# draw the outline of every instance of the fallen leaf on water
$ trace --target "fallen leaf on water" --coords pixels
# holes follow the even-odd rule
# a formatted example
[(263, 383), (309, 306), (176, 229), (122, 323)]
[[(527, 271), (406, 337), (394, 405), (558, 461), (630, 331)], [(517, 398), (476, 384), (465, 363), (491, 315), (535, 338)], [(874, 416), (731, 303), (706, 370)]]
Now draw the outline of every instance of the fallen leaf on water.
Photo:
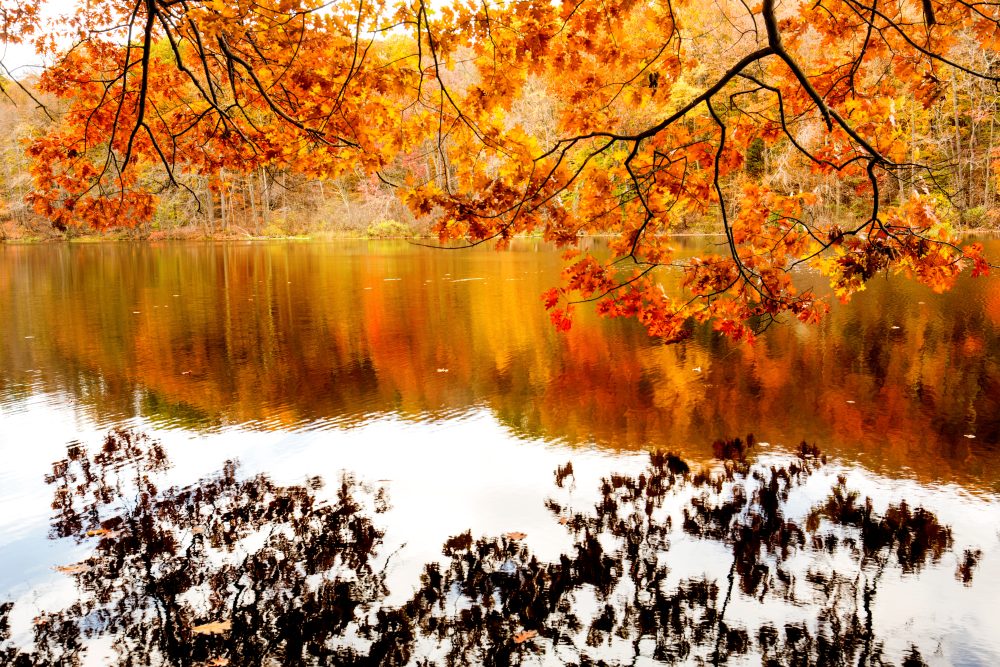
[(88, 537), (104, 536), (108, 536), (113, 537), (117, 535), (115, 532), (104, 528), (99, 528), (86, 531), (85, 535)]
[(439, 373), (448, 373), (450, 369), (446, 368), (438, 368), (435, 370)]
[(522, 540), (527, 537), (526, 533), (514, 531), (516, 532), (511, 532), (504, 534), (504, 537), (511, 540)]
[(846, 403), (849, 404), (855, 404), (855, 401), (853, 400), (847, 400)]
[(192, 631), (196, 634), (221, 634), (227, 632), (231, 629), (231, 621), (214, 621), (192, 627)]
[(71, 564), (73, 565), (56, 566), (55, 570), (62, 573), (69, 574), (76, 574), (86, 572), (90, 570), (90, 566), (84, 563)]
[(525, 642), (534, 638), (538, 635), (537, 631), (531, 630), (527, 630), (529, 631), (524, 631), (515, 635), (513, 640), (516, 644), (520, 644)]
[(569, 519), (566, 517), (560, 517), (559, 519), (559, 523), (562, 525), (566, 525), (568, 523)]
[(964, 437), (970, 439), (974, 439), (977, 437), (973, 434), (965, 434)]

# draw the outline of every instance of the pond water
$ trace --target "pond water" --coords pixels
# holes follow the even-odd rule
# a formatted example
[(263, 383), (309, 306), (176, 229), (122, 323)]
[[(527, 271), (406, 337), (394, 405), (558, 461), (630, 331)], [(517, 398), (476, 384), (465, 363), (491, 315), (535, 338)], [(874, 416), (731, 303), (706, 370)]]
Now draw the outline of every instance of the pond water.
[[(556, 334), (541, 307), (540, 293), (559, 282), (560, 254), (536, 240), (518, 240), (510, 250), (432, 250), (401, 242), (0, 245), (0, 663), (49, 664), (73, 658), (88, 664), (457, 664), (762, 664), (1000, 664), (1000, 618), (993, 612), (1000, 573), (1000, 278), (968, 279), (941, 295), (901, 278), (879, 279), (815, 328), (791, 322), (770, 328), (753, 346), (730, 344), (706, 327), (678, 346), (660, 345), (633, 322), (601, 320), (582, 308), (570, 333)], [(1000, 256), (1000, 240), (984, 240), (993, 257)]]

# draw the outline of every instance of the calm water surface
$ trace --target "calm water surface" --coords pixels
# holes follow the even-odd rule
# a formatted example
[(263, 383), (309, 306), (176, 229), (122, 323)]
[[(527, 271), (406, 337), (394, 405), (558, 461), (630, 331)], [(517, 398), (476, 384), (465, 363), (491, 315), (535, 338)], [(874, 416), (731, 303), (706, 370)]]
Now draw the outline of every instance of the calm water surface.
[[(322, 664), (355, 662), (469, 664), (669, 663), (1000, 664), (1000, 621), (993, 611), (1000, 574), (1000, 279), (963, 280), (953, 292), (939, 295), (902, 279), (880, 279), (816, 328), (790, 323), (770, 329), (754, 346), (732, 346), (705, 327), (683, 344), (663, 347), (631, 321), (602, 321), (584, 310), (567, 335), (554, 333), (541, 306), (540, 292), (558, 282), (560, 256), (541, 243), (525, 240), (509, 250), (434, 251), (399, 242), (0, 246), (0, 606), (0, 659), (48, 665), (73, 655), (87, 664)], [(751, 450), (713, 442), (755, 434)], [(654, 450), (673, 451), (678, 459), (649, 458)]]

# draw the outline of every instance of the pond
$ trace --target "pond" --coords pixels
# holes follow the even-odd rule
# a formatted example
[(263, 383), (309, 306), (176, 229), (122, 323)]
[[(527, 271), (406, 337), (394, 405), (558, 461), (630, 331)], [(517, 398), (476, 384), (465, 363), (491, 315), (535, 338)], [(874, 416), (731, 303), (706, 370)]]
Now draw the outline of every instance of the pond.
[[(434, 250), (396, 241), (0, 245), (0, 662), (111, 664), (595, 664), (802, 664), (1000, 664), (1000, 618), (993, 612), (1000, 571), (1000, 278), (962, 279), (954, 290), (940, 295), (902, 278), (880, 278), (815, 328), (789, 322), (770, 328), (752, 345), (731, 345), (705, 326), (679, 345), (663, 346), (632, 321), (603, 320), (582, 308), (568, 334), (553, 331), (539, 295), (559, 281), (560, 253), (537, 240), (521, 239), (508, 250)], [(1000, 256), (1000, 240), (984, 240), (993, 257)], [(683, 239), (689, 251), (715, 240)]]

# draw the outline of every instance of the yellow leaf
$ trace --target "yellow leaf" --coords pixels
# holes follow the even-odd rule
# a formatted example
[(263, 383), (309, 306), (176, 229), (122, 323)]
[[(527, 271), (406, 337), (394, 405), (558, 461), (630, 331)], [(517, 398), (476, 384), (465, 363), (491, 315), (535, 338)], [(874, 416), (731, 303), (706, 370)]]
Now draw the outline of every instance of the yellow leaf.
[(214, 621), (192, 627), (192, 631), (196, 634), (221, 634), (227, 632), (231, 629), (231, 621), (227, 620), (225, 621)]
[(117, 536), (117, 532), (113, 531), (103, 528), (87, 530), (85, 534), (87, 537), (91, 537), (104, 536), (113, 537)]

